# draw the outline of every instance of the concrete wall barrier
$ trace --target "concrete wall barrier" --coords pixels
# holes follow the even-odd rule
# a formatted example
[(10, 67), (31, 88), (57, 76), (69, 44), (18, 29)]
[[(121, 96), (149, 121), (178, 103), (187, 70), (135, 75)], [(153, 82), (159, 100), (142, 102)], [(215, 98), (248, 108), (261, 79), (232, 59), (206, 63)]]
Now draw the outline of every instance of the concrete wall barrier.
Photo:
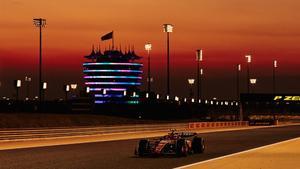
[(249, 125), (248, 121), (233, 121), (231, 122), (197, 122), (189, 123), (188, 125), (188, 129), (192, 129), (209, 128), (216, 128), (233, 127), (242, 127), (249, 126)]
[(207, 128), (218, 128), (235, 127), (239, 127), (248, 126), (248, 121), (237, 121), (235, 122), (203, 122), (181, 123), (155, 124), (139, 124), (133, 125), (113, 126), (91, 127), (79, 127), (61, 128), (27, 129), (18, 129), (0, 130), (0, 141), (9, 140), (17, 140), (39, 138), (47, 138), (60, 137), (75, 136), (94, 135), (105, 134), (128, 133), (134, 133), (157, 132), (167, 132), (171, 129), (175, 129), (179, 131), (183, 131), (187, 130)]

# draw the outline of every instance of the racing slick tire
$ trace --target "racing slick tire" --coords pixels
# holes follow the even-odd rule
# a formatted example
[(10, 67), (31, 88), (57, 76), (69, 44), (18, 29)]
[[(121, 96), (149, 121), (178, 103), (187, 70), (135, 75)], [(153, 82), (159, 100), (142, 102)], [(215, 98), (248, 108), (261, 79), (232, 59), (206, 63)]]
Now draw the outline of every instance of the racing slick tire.
[(195, 136), (192, 141), (192, 149), (194, 153), (203, 153), (205, 149), (204, 139), (200, 137)]
[(149, 141), (144, 139), (143, 139), (139, 141), (138, 151), (138, 155), (141, 156), (145, 156), (148, 151)]
[(179, 156), (187, 156), (188, 152), (188, 148), (186, 142), (186, 140), (184, 139), (179, 139), (178, 141), (177, 139), (176, 148), (176, 155)]

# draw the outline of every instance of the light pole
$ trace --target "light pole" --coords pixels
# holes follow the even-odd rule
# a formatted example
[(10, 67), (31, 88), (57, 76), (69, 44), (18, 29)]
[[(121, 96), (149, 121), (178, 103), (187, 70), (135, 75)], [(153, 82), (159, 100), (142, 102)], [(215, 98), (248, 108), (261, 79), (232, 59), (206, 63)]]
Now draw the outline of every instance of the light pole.
[[(257, 79), (253, 79), (255, 78), (249, 80), (251, 84), (252, 85), (254, 86), (252, 87), (254, 87), (257, 82)], [(253, 89), (253, 93), (254, 93), (254, 89)]]
[(169, 36), (170, 32), (173, 32), (173, 25), (171, 24), (165, 24), (163, 25), (164, 31), (165, 32), (167, 33), (167, 95), (170, 95), (170, 54), (169, 45), (170, 47), (169, 42)]
[(251, 61), (251, 55), (247, 55), (245, 56), (247, 59), (247, 92), (249, 95), (250, 91), (250, 69), (249, 71), (250, 67), (249, 69)]
[(236, 88), (237, 96), (237, 100), (239, 100), (240, 91), (239, 78), (240, 75), (239, 75), (241, 71), (241, 64), (237, 64), (236, 73), (236, 77), (237, 75), (236, 80)]
[(29, 86), (31, 81), (31, 77), (27, 77), (26, 75), (25, 79), (26, 85), (26, 98), (30, 99), (29, 98), (29, 94), (30, 86)]
[[(200, 81), (201, 78), (200, 75), (201, 77), (200, 73), (201, 75), (200, 68), (200, 62), (204, 61), (203, 60), (203, 58), (202, 51), (203, 53), (202, 49), (198, 49), (197, 51), (196, 49), (196, 53), (197, 69), (197, 100), (201, 99), (200, 98), (200, 88), (201, 88), (200, 84), (201, 86)], [(203, 74), (203, 69), (202, 72)]]
[[(274, 60), (273, 63), (273, 94), (277, 93), (276, 92), (276, 79), (275, 75), (277, 67), (278, 67), (277, 62), (277, 60)], [(276, 122), (276, 117), (275, 110), (273, 110), (273, 117), (274, 123), (276, 123), (275, 120)]]
[(65, 96), (65, 100), (67, 103), (68, 97), (68, 93), (70, 90), (70, 85), (64, 85)]
[(273, 92), (275, 95), (276, 91), (276, 79), (275, 74), (276, 76), (276, 70), (278, 66), (277, 64), (277, 60), (274, 60), (273, 63)]
[[(78, 86), (75, 82), (74, 84), (70, 84), (70, 87), (73, 91), (73, 95), (74, 93), (73, 97), (77, 97), (76, 94), (76, 90)], [(107, 90), (103, 89), (103, 94), (106, 95), (106, 91)]]
[(148, 71), (147, 84), (148, 84), (147, 88), (149, 95), (151, 91), (151, 79), (150, 64), (150, 51), (152, 48), (152, 44), (151, 43), (147, 43), (146, 45), (145, 43), (145, 50), (147, 50), (148, 54)]
[(39, 27), (40, 36), (39, 41), (40, 39), (39, 55), (39, 100), (41, 104), (42, 90), (42, 28), (45, 27), (46, 23), (46, 19), (39, 18), (35, 18), (34, 20), (33, 18), (34, 25), (37, 27)]
[(193, 87), (195, 80), (196, 79), (188, 79), (188, 83), (190, 87), (190, 98), (193, 98)]
[(16, 102), (20, 101), (19, 100), (19, 89), (21, 86), (21, 80), (15, 80), (16, 94)]
[(45, 101), (45, 94), (47, 87), (47, 82), (43, 82), (42, 89), (43, 89), (42, 98), (43, 96), (42, 101)]
[[(204, 73), (203, 74), (203, 70), (201, 67), (200, 72), (200, 77), (199, 81), (200, 79), (199, 86), (199, 91), (200, 95), (199, 93), (199, 98), (202, 99), (202, 94), (203, 96), (202, 91), (202, 77)], [(198, 98), (198, 100), (199, 100), (199, 99)]]

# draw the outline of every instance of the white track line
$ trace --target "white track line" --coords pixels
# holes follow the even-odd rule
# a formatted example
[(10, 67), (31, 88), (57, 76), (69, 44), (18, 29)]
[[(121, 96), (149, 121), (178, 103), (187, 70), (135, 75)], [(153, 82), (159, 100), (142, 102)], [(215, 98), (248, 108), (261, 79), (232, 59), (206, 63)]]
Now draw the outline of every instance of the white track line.
[(235, 156), (240, 154), (244, 154), (245, 153), (254, 151), (262, 149), (273, 146), (289, 142), (293, 141), (300, 140), (300, 137), (292, 139), (279, 142), (267, 145), (260, 147), (255, 148), (243, 151), (240, 152), (227, 155), (215, 158), (203, 161), (194, 163), (187, 165), (174, 168), (175, 169), (183, 169), (197, 165), (203, 164), (206, 163), (213, 161), (219, 160), (222, 159), (229, 157)]

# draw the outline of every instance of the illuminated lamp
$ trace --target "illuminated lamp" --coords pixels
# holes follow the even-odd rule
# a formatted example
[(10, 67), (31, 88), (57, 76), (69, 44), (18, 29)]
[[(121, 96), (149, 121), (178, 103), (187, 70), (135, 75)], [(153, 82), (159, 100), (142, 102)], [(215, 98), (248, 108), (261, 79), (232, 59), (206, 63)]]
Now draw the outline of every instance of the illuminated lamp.
[(77, 90), (77, 84), (72, 84), (70, 85), (71, 89), (75, 90), (76, 88)]
[(203, 61), (203, 54), (201, 53), (203, 53), (202, 49), (198, 49), (197, 51), (196, 49), (196, 60), (199, 61)]
[(47, 89), (47, 82), (43, 82), (43, 84), (42, 89), (45, 90)]
[(171, 24), (163, 24), (163, 28), (164, 32), (171, 33), (169, 32), (173, 32), (173, 27), (175, 27)]

